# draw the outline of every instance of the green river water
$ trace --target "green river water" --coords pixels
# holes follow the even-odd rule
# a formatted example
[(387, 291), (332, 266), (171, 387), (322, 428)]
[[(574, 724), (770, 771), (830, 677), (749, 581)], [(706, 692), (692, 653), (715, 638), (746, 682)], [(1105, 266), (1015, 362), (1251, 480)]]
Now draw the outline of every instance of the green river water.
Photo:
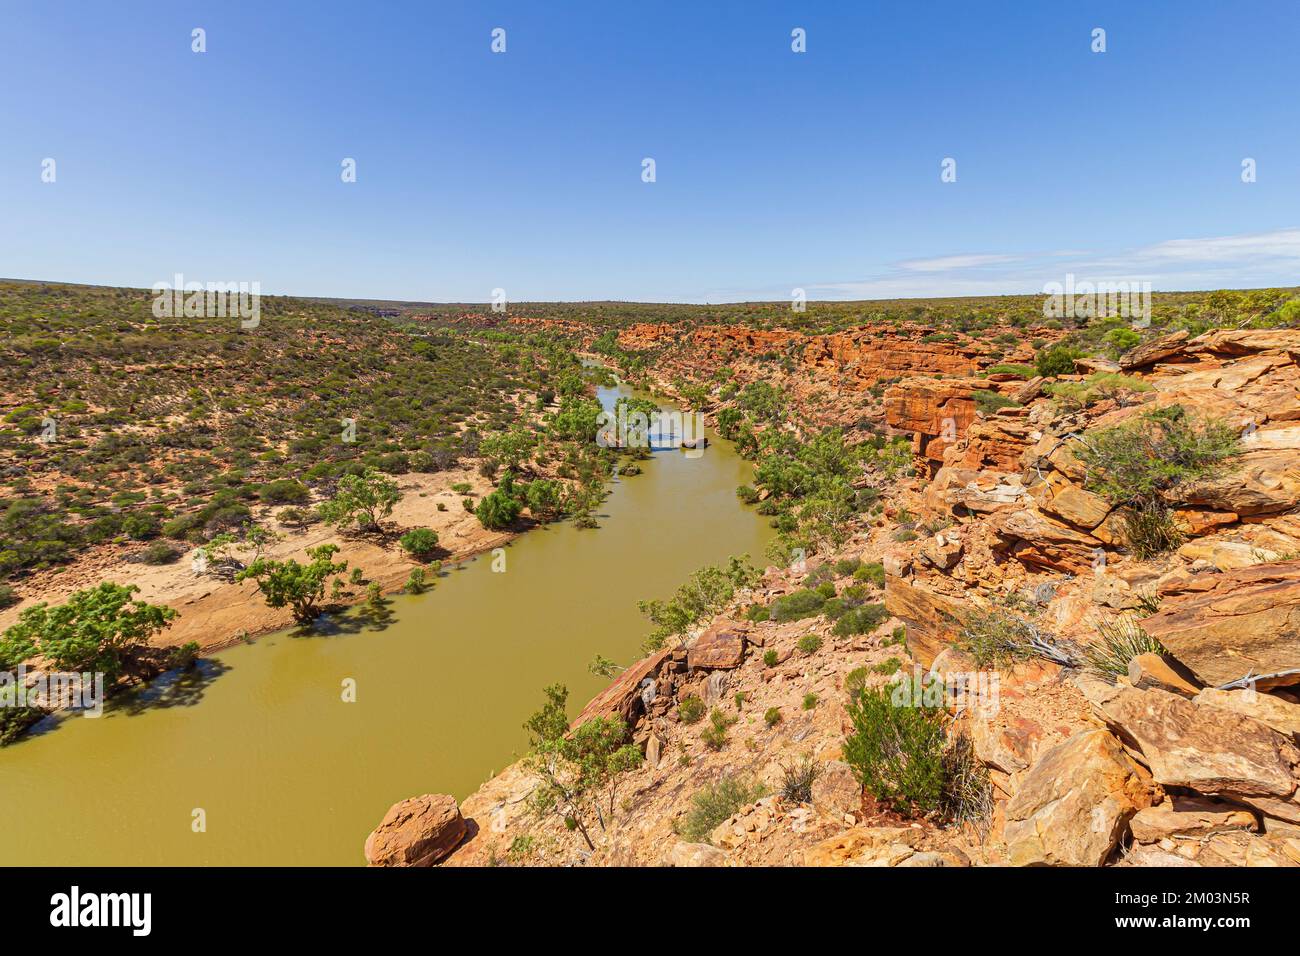
[[(713, 439), (699, 459), (671, 450), (656, 452), (640, 475), (617, 481), (601, 510), (599, 530), (577, 530), (567, 522), (528, 532), (506, 549), (506, 572), (492, 572), (490, 555), (452, 570), (426, 595), (393, 597), (388, 626), (372, 628), (347, 614), (332, 634), (277, 634), (219, 653), (185, 682), (165, 675), (137, 701), (121, 700), (96, 719), (71, 717), (0, 752), (0, 865), (363, 865), (363, 841), (393, 802), (419, 793), (446, 792), (462, 799), (515, 758), (525, 744), (521, 723), (541, 705), (543, 685), (567, 683), (572, 714), (605, 683), (586, 671), (597, 651), (624, 665), (636, 657), (648, 626), (635, 607), (639, 599), (669, 595), (694, 569), (746, 551), (759, 565), (771, 532), (763, 518), (739, 504), (733, 489), (751, 480), (752, 470), (724, 440)], [(355, 680), (356, 702), (343, 702), (343, 681)], [(206, 831), (193, 832), (194, 809), (205, 811)], [(606, 408), (626, 389), (601, 389)]]

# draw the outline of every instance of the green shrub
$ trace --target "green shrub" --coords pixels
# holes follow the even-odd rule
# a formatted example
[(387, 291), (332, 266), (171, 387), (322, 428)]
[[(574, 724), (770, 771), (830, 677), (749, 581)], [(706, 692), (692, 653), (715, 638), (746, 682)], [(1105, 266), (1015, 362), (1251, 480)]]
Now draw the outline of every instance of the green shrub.
[(1028, 379), (1036, 375), (1037, 371), (1034, 366), (1014, 364), (997, 364), (986, 369), (984, 374), (989, 375), (1005, 374), (1014, 375), (1022, 379)]
[(774, 727), (782, 721), (782, 715), (780, 709), (776, 707), (769, 707), (764, 714), (764, 721), (767, 727)]
[(1078, 382), (1056, 382), (1047, 384), (1043, 390), (1051, 397), (1058, 408), (1064, 411), (1076, 411), (1092, 405), (1102, 400), (1123, 398), (1125, 392), (1140, 393), (1149, 391), (1154, 387), (1137, 377), (1107, 372), (1097, 372)]
[(0, 609), (6, 608), (18, 603), (19, 598), (14, 589), (9, 585), (4, 583), (0, 583)]
[(310, 493), (306, 486), (294, 479), (279, 479), (263, 484), (259, 492), (259, 496), (264, 503), (273, 505), (284, 504), (303, 504), (310, 500)]
[(819, 613), (826, 599), (826, 595), (816, 590), (803, 589), (777, 598), (769, 605), (770, 619), (782, 623), (813, 616)]
[(165, 541), (155, 541), (148, 545), (139, 555), (139, 560), (145, 564), (155, 566), (169, 564), (177, 560), (181, 554), (179, 550)]
[(1040, 349), (1035, 358), (1035, 365), (1039, 375), (1050, 378), (1075, 373), (1074, 359), (1081, 357), (1079, 350), (1069, 346), (1057, 344), (1044, 349)]
[(855, 580), (873, 585), (878, 588), (884, 586), (885, 580), (885, 572), (882, 563), (878, 562), (864, 563), (853, 575)]
[(718, 751), (724, 748), (728, 740), (727, 730), (737, 720), (728, 716), (718, 708), (714, 708), (710, 714), (710, 725), (701, 734), (701, 739), (711, 750)]
[(407, 594), (421, 594), (426, 588), (426, 583), (424, 569), (420, 567), (412, 568), (404, 587)]
[(823, 642), (821, 637), (813, 633), (809, 633), (800, 638), (797, 645), (800, 652), (806, 655), (812, 655), (822, 647)]
[(855, 731), (844, 741), (844, 758), (863, 787), (878, 800), (892, 804), (898, 809), (924, 813), (940, 809), (943, 793), (944, 715), (942, 709), (925, 706), (897, 706), (892, 703), (890, 689), (865, 689), (846, 707)]
[(1020, 403), (1011, 398), (996, 391), (980, 389), (974, 391), (972, 395), (978, 411), (986, 415), (991, 415), (999, 409), (1009, 407), (1020, 407)]
[(403, 534), (399, 539), (400, 546), (411, 555), (419, 559), (423, 559), (434, 553), (438, 547), (439, 537), (437, 533), (430, 529), (421, 527), (412, 529)]
[(710, 842), (712, 831), (743, 807), (766, 795), (768, 789), (760, 783), (751, 783), (740, 777), (725, 775), (716, 782), (709, 784), (693, 796), (691, 809), (687, 812), (680, 828), (681, 837), (689, 843)]
[(1085, 488), (1106, 498), (1111, 504), (1123, 508), (1125, 537), (1134, 555), (1142, 560), (1176, 547), (1181, 542), (1165, 497), (1181, 483), (1212, 477), (1222, 471), (1223, 463), (1241, 450), (1237, 431), (1223, 422), (1212, 420), (1194, 421), (1181, 406), (1175, 405), (1142, 414), (1135, 420), (1088, 433), (1071, 448), (1087, 469)]
[(774, 667), (778, 662), (779, 656), (776, 650), (772, 649), (766, 649), (763, 655), (763, 662), (768, 667)]
[(866, 666), (862, 666), (854, 669), (845, 676), (843, 684), (844, 691), (849, 700), (853, 700), (862, 693), (870, 679), (872, 669)]
[(517, 520), (522, 509), (520, 503), (503, 489), (499, 488), (480, 500), (474, 512), (482, 526), (490, 530), (506, 530)]
[(744, 615), (747, 621), (758, 623), (767, 621), (770, 615), (767, 606), (759, 604), (752, 604), (746, 610)]
[(995, 608), (987, 610), (979, 610), (968, 613), (962, 622), (962, 630), (955, 644), (960, 649), (969, 654), (980, 668), (992, 666), (1000, 668), (1009, 667), (1017, 661), (1026, 660), (1038, 655), (1033, 642), (1038, 636), (1037, 628), (1024, 619)]
[(898, 672), (902, 665), (901, 659), (895, 657), (891, 657), (886, 660), (874, 666), (872, 670), (877, 673), (888, 676), (892, 675)]
[(804, 710), (810, 710), (816, 707), (819, 699), (817, 694), (810, 692), (803, 697), (802, 706)]
[(682, 700), (678, 707), (678, 716), (681, 722), (689, 725), (697, 723), (704, 717), (706, 710), (704, 703), (699, 697), (692, 695)]
[(838, 637), (844, 637), (871, 633), (889, 616), (883, 604), (873, 603), (849, 610), (838, 619), (831, 632)]
[(861, 559), (855, 557), (842, 559), (835, 562), (834, 569), (836, 574), (842, 576), (850, 576), (856, 573), (862, 565)]

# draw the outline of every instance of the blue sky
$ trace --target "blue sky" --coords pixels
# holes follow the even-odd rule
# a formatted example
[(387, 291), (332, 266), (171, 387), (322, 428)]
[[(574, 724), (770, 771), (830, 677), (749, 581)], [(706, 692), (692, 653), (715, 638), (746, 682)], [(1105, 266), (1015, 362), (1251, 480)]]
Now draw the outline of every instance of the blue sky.
[[(40, 2), (8, 2), (0, 43), (0, 276), (140, 286), (168, 279), (259, 281), (265, 293), (484, 302), (498, 286), (512, 299), (625, 299), (690, 302), (785, 298), (798, 286), (814, 299), (1037, 292), (1049, 281), (1142, 278), (1165, 290), (1300, 283), (1300, 105), (1295, 72), (1300, 2), (1163, 2), (625, 3)], [(791, 29), (806, 29), (807, 53), (791, 52)], [(192, 28), (206, 29), (207, 53), (191, 52)], [(941, 161), (956, 159), (957, 182), (940, 182)], [(490, 52), (493, 28), (506, 29), (506, 53)], [(340, 162), (356, 159), (357, 182), (342, 183)], [(1106, 29), (1106, 53), (1091, 52), (1093, 28)], [(1242, 159), (1256, 160), (1257, 182), (1242, 183)], [(657, 182), (641, 182), (644, 157), (655, 159)], [(43, 159), (55, 159), (56, 182), (41, 182)]]

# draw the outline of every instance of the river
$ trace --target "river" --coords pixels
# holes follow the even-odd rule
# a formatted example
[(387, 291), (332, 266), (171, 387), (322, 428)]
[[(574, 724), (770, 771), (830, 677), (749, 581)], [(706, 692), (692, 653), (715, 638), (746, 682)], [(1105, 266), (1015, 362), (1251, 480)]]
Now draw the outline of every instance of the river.
[[(518, 756), (527, 741), (520, 724), (543, 703), (542, 687), (558, 682), (569, 686), (571, 716), (606, 683), (586, 671), (597, 652), (624, 665), (636, 658), (649, 625), (635, 608), (639, 599), (668, 596), (696, 568), (747, 552), (759, 565), (771, 533), (766, 520), (739, 503), (733, 489), (752, 480), (752, 468), (712, 432), (710, 447), (697, 459), (674, 450), (657, 451), (639, 475), (618, 480), (600, 511), (600, 529), (583, 531), (566, 522), (527, 532), (505, 549), (505, 571), (495, 572), (491, 554), (450, 570), (431, 592), (392, 597), (392, 621), (383, 627), (363, 626), (355, 613), (344, 616), (334, 634), (275, 634), (216, 654), (189, 677), (164, 676), (139, 699), (123, 698), (95, 719), (75, 716), (0, 751), (0, 865), (361, 865), (363, 841), (392, 803), (409, 796), (438, 791), (462, 799)], [(621, 386), (598, 391), (606, 408), (628, 390)], [(344, 701), (347, 681), (355, 682), (355, 702)]]

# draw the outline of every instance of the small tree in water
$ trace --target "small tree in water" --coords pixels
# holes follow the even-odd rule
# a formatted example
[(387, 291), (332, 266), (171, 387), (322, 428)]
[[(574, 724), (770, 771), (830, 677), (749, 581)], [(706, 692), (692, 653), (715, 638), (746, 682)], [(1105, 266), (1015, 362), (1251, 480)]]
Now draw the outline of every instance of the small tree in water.
[(545, 688), (546, 704), (523, 725), (530, 738), (531, 752), (525, 763), (541, 782), (530, 798), (531, 808), (540, 816), (555, 814), (561, 818), (568, 829), (579, 831), (589, 849), (596, 849), (591, 834), (592, 819), (603, 831), (606, 826), (606, 814), (613, 816), (618, 777), (642, 763), (640, 748), (629, 742), (627, 726), (621, 719), (593, 718), (570, 732), (566, 710), (568, 690), (559, 684)]

